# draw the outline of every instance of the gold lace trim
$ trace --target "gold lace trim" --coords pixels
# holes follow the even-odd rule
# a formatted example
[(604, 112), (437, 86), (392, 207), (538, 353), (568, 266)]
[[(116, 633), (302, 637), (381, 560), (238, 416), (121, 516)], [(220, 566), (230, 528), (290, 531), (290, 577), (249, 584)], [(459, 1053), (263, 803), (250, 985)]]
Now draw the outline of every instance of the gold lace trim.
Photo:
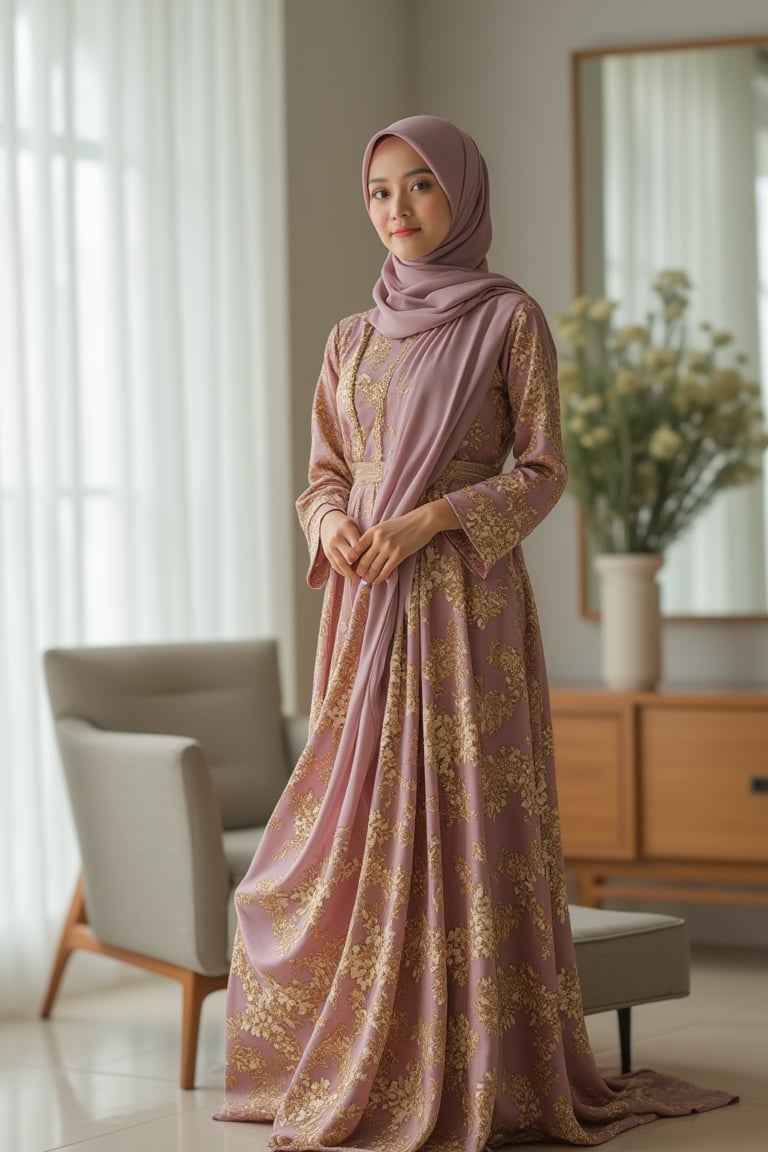
[(381, 461), (359, 461), (351, 463), (351, 471), (353, 479), (353, 490), (361, 485), (370, 484), (377, 484), (381, 481), (383, 473)]
[[(491, 464), (454, 459), (449, 462), (444, 471), (432, 487), (443, 489), (455, 482), (466, 484), (476, 483), (498, 474), (497, 468)], [(352, 490), (364, 485), (375, 485), (381, 482), (383, 471), (381, 461), (359, 461), (351, 463), (351, 471), (353, 479)]]

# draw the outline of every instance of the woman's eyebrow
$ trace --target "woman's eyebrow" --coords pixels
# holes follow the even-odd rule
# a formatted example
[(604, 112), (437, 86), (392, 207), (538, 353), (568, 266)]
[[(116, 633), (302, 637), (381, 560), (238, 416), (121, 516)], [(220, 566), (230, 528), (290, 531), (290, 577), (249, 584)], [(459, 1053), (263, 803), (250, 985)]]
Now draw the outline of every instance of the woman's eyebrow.
[[(433, 175), (433, 171), (428, 168), (424, 167), (411, 170), (403, 174), (403, 179), (406, 179), (416, 175), (424, 174)], [(370, 177), (367, 184), (386, 183), (386, 178)]]

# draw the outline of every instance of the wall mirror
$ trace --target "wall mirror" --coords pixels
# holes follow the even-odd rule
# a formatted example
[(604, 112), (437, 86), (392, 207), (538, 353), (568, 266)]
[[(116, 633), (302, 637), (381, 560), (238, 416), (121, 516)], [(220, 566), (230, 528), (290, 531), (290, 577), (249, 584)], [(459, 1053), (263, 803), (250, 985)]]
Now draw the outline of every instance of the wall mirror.
[[(768, 411), (768, 33), (762, 38), (578, 52), (572, 56), (576, 262), (576, 293), (618, 300), (617, 323), (642, 323), (653, 304), (650, 284), (662, 268), (683, 268), (693, 283), (688, 325), (692, 341), (701, 321), (732, 331), (736, 346), (749, 357), (749, 373), (761, 382), (764, 408)], [(765, 474), (753, 484), (721, 493), (666, 553), (660, 577), (662, 611), (667, 618), (768, 618), (768, 478)], [(580, 558), (582, 614), (597, 615), (598, 593), (591, 560), (593, 550), (582, 520)]]

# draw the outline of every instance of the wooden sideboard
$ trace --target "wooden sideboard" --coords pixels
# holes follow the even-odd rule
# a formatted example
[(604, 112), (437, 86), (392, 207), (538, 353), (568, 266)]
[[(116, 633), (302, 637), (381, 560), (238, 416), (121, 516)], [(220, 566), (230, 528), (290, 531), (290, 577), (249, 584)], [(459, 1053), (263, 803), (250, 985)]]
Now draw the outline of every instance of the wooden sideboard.
[(578, 902), (598, 907), (606, 899), (675, 900), (768, 905), (768, 691), (671, 691), (624, 693), (595, 688), (557, 687), (551, 692), (558, 789), (567, 870), (576, 881)]

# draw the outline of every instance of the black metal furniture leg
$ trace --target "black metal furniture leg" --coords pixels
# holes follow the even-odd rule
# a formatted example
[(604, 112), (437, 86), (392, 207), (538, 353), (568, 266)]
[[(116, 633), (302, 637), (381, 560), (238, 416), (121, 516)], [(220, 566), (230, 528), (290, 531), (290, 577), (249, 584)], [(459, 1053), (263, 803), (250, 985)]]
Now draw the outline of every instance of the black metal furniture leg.
[(631, 1007), (625, 1007), (618, 1010), (621, 1063), (621, 1069), (622, 1073), (629, 1073), (631, 1070)]

